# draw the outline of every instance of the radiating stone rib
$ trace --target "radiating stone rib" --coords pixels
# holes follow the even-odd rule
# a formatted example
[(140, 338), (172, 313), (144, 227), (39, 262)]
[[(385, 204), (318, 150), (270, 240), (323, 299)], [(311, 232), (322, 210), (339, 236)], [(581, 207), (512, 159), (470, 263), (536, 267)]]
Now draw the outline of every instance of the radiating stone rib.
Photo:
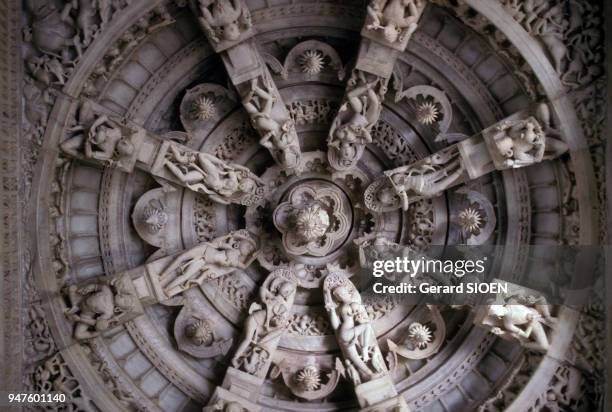
[(342, 376), (353, 384), (362, 411), (389, 410), (394, 410), (406, 412), (409, 410), (402, 396), (398, 395), (379, 346), (368, 314), (359, 293), (353, 284), (348, 278), (346, 272), (337, 266), (328, 264), (327, 273), (323, 285), (324, 303), (333, 329), (344, 360), (338, 361), (336, 366)]
[(487, 128), (470, 138), (457, 143), (412, 164), (387, 171), (367, 188), (364, 197), (366, 208), (376, 212), (386, 212), (400, 208), (407, 210), (410, 203), (423, 199), (437, 197), (449, 188), (480, 177), (495, 170), (503, 170), (527, 167), (562, 155), (569, 148), (560, 138), (560, 132), (551, 126), (548, 104), (540, 103), (531, 108), (517, 113)]
[(248, 8), (242, 0), (196, 0), (191, 2), (192, 9), (198, 18), (200, 25), (212, 46), (221, 57), (230, 78), (241, 98), (243, 106), (249, 115), (252, 125), (260, 136), (260, 144), (268, 149), (276, 162), (289, 174), (298, 174), (301, 167), (301, 155), (299, 141), (293, 120), (288, 111), (266, 65), (253, 40), (254, 30)]
[(164, 302), (192, 287), (199, 286), (205, 281), (227, 275), (238, 270), (245, 270), (255, 258), (259, 250), (259, 242), (247, 230), (239, 230), (204, 243), (178, 254), (165, 257), (111, 277), (92, 281), (88, 280), (77, 285), (72, 285), (61, 291), (68, 306), (64, 311), (68, 320), (74, 323), (74, 337), (78, 340), (90, 339), (113, 327), (124, 323), (144, 314), (143, 307), (158, 302)]
[(266, 190), (265, 184), (247, 168), (241, 165), (228, 163), (210, 154), (194, 150), (171, 140), (165, 139), (141, 127), (109, 114), (107, 110), (88, 101), (83, 101), (80, 107), (80, 114), (76, 125), (71, 130), (71, 136), (60, 144), (61, 150), (68, 156), (107, 167), (112, 167), (130, 173), (137, 168), (187, 188), (197, 193), (208, 195), (210, 199), (223, 204), (235, 203), (245, 205), (255, 204), (263, 200)]
[(334, 169), (343, 171), (354, 167), (362, 156), (366, 145), (372, 142), (370, 131), (379, 118), (387, 88), (396, 60), (400, 52), (404, 51), (410, 38), (416, 29), (418, 21), (422, 14), (426, 4), (424, 0), (403, 1), (399, 0), (369, 0), (366, 19), (361, 32), (361, 41), (356, 65), (347, 83), (345, 96), (338, 113), (332, 124), (328, 137), (328, 160)]
[(232, 366), (228, 367), (225, 377), (221, 386), (217, 387), (204, 411), (213, 411), (220, 407), (224, 410), (234, 410), (227, 407), (234, 404), (237, 410), (257, 411), (262, 410), (257, 404), (264, 381), (271, 366), (273, 357), (290, 317), (297, 286), (292, 269), (285, 267), (276, 270), (270, 273), (259, 290), (259, 300), (252, 303), (249, 309), (249, 314), (244, 323), (244, 335), (231, 360)]

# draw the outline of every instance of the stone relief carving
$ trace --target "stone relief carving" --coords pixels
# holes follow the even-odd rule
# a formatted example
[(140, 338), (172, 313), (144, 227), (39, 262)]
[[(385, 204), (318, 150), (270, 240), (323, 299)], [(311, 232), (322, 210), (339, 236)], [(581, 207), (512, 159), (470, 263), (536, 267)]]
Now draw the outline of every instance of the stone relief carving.
[(85, 115), (87, 109), (82, 105), (80, 119), (81, 123), (71, 128), (72, 136), (65, 140), (60, 146), (63, 152), (72, 157), (100, 162), (110, 167), (116, 167), (126, 172), (132, 172), (134, 168), (140, 147), (144, 138), (144, 130), (127, 127), (123, 125), (117, 120), (112, 119), (105, 115), (99, 115), (92, 118)]
[(236, 164), (229, 164), (212, 155), (201, 152), (196, 152), (178, 145), (169, 143), (164, 160), (164, 166), (184, 185), (195, 192), (206, 194), (213, 200), (222, 204), (236, 203), (247, 204), (255, 203), (261, 200), (265, 190), (264, 183), (246, 167)]
[[(309, 400), (321, 399), (331, 394), (336, 387), (339, 381), (340, 375), (337, 369), (323, 370), (312, 358), (312, 363), (305, 366), (302, 364), (298, 364), (301, 360), (295, 363), (292, 359), (284, 358), (281, 362), (273, 366), (269, 376), (274, 379), (280, 376), (284, 384), (290, 389), (293, 394), (299, 398)], [(337, 357), (335, 362), (341, 362)]]
[[(75, 411), (84, 411), (91, 410), (93, 403), (89, 396), (85, 394), (81, 385), (70, 369), (60, 351), (35, 367), (26, 383), (26, 387), (32, 392), (45, 393), (49, 393), (56, 392), (66, 394), (69, 403), (67, 407)], [(62, 406), (58, 405), (50, 405), (45, 407), (45, 410), (54, 411), (61, 411)]]
[(253, 35), (251, 16), (248, 8), (242, 0), (192, 0), (192, 4), (198, 15), (198, 21), (210, 42), (217, 52), (227, 49), (245, 40)]
[(495, 303), (480, 307), (476, 316), (475, 323), (484, 326), (492, 333), (504, 338), (516, 339), (526, 348), (546, 352), (550, 346), (551, 336), (550, 329), (554, 330), (557, 324), (557, 319), (551, 316), (551, 307), (546, 301), (545, 297), (536, 292), (513, 284), (513, 289), (506, 294), (502, 293), (496, 298)]
[(289, 172), (299, 172), (301, 157), (299, 142), (294, 122), (287, 113), (284, 107), (276, 107), (283, 102), (269, 77), (251, 79), (250, 88), (242, 100), (243, 106), (249, 115), (253, 126), (261, 135), (260, 144), (268, 149), (277, 163)]
[[(316, 381), (315, 377), (316, 375), (315, 371), (314, 371), (310, 369), (306, 370), (308, 368), (305, 368), (299, 372), (304, 372), (303, 375), (303, 379), (299, 382), (311, 382)], [(315, 56), (311, 55), (310, 57), (309, 55), (309, 61), (306, 62), (309, 64), (303, 64), (304, 67), (308, 67), (312, 68), (313, 67), (317, 68), (317, 65), (311, 62), (316, 62), (318, 61), (317, 56)], [(60, 238), (60, 240), (55, 244), (62, 244), (64, 243), (64, 239)], [(65, 262), (66, 270), (69, 270), (68, 265), (68, 261), (64, 258)], [(225, 407), (228, 408), (232, 405), (233, 405), (230, 401), (230, 403), (226, 403)], [(216, 279), (215, 281), (221, 282), (223, 280), (221, 279)], [(411, 204), (410, 207), (412, 207), (416, 204)], [(301, 385), (306, 385), (306, 383), (301, 383)], [(60, 256), (64, 254), (65, 253), (60, 253)], [(311, 384), (308, 386), (312, 388), (312, 385)], [(223, 406), (218, 407), (222, 409)], [(200, 339), (197, 336), (196, 339)], [(319, 376), (321, 376), (321, 373), (319, 373)], [(305, 58), (303, 62), (306, 60)], [(52, 69), (49, 70), (52, 71)], [(201, 332), (200, 335), (202, 335)], [(306, 386), (303, 387), (306, 388)], [(297, 380), (297, 375), (296, 378)]]
[(64, 293), (69, 305), (65, 312), (65, 316), (71, 321), (75, 323), (74, 332), (74, 338), (78, 340), (85, 340), (94, 338), (117, 325), (130, 320), (144, 313), (141, 305), (131, 280), (126, 276), (119, 276), (112, 279), (100, 281), (83, 285), (72, 285), (65, 288)]
[(333, 185), (314, 182), (313, 183), (300, 185), (291, 191), (286, 202), (281, 203), (276, 209), (273, 216), (275, 226), (282, 234), (282, 241), (286, 252), (293, 255), (309, 254), (316, 256), (325, 256), (334, 248), (339, 247), (339, 242), (343, 242), (349, 231), (352, 215), (341, 191)]
[(346, 102), (341, 105), (338, 113), (331, 127), (328, 138), (328, 159), (332, 167), (337, 170), (346, 170), (352, 168), (361, 157), (363, 153), (365, 145), (372, 142), (370, 130), (378, 120), (382, 107), (382, 102), (386, 91), (388, 79), (384, 79), (359, 70), (354, 70), (347, 84)]
[(417, 29), (419, 20), (426, 5), (425, 0), (371, 0), (368, 5), (365, 25), (363, 30), (362, 35), (373, 39), (389, 46), (400, 50), (404, 50), (413, 33)]
[(419, 317), (418, 322), (414, 322), (409, 325), (403, 338), (399, 343), (395, 343), (391, 338), (386, 341), (389, 349), (388, 357), (391, 361), (389, 367), (393, 369), (398, 366), (399, 357), (407, 359), (424, 359), (435, 355), (440, 349), (444, 343), (446, 335), (446, 327), (445, 322), (440, 313), (438, 307), (432, 305), (428, 305), (425, 315)]
[(257, 255), (259, 247), (258, 241), (246, 230), (238, 230), (227, 235), (219, 237), (194, 247), (172, 258), (170, 262), (157, 277), (156, 281), (160, 286), (167, 297), (171, 297), (181, 293), (191, 287), (199, 285), (205, 281), (227, 275), (237, 270), (243, 270), (247, 268)]
[(296, 45), (287, 53), (283, 65), (283, 69), (287, 76), (291, 73), (296, 72), (310, 76), (315, 76), (329, 72), (336, 75), (339, 81), (345, 77), (345, 69), (341, 59), (336, 50), (328, 44), (317, 40), (307, 40)]
[(521, 24), (528, 33), (538, 39), (547, 49), (551, 62), (565, 85), (575, 89), (590, 83), (603, 74), (603, 52), (600, 47), (602, 35), (602, 20), (599, 15), (601, 11), (599, 5), (586, 1), (572, 1), (568, 2), (560, 1), (547, 2), (530, 0), (526, 1), (508, 0), (501, 0), (504, 6), (517, 22)]
[(341, 373), (356, 385), (373, 380), (386, 374), (387, 368), (371, 325), (369, 316), (357, 290), (340, 268), (336, 267), (328, 267), (329, 273), (325, 279), (323, 287), (325, 306), (330, 318), (331, 325), (335, 332), (344, 357), (344, 369)]
[(432, 127), (437, 135), (435, 137), (435, 141), (447, 140), (446, 134), (451, 126), (453, 112), (451, 103), (449, 99), (443, 91), (434, 87), (425, 85), (420, 85), (411, 87), (405, 90), (398, 90), (395, 95), (394, 100), (396, 103), (406, 99), (408, 104), (409, 110), (413, 111), (416, 121), (422, 125)]
[(252, 303), (249, 309), (249, 314), (244, 323), (244, 335), (232, 358), (232, 367), (262, 378), (266, 375), (272, 361), (272, 357), (281, 336), (285, 331), (287, 325), (297, 286), (291, 269), (283, 268), (270, 273), (259, 290), (259, 302)]
[(439, 196), (448, 188), (461, 182), (465, 173), (465, 167), (456, 146), (452, 146), (410, 166), (405, 166), (385, 172), (385, 176), (378, 179), (367, 188), (364, 197), (366, 206), (373, 211), (382, 212), (396, 209), (400, 207), (404, 210), (408, 210), (410, 203), (415, 200), (427, 199)]
[(174, 334), (179, 349), (186, 352), (195, 357), (200, 358), (213, 358), (227, 353), (232, 345), (233, 339), (219, 336), (218, 327), (212, 319), (205, 313), (195, 310), (189, 303), (182, 308), (174, 323)]

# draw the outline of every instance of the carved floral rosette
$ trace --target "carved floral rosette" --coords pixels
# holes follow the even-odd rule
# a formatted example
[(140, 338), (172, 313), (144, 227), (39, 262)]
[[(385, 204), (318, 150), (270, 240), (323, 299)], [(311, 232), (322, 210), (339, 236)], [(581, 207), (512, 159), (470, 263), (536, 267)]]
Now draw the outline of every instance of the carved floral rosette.
[(338, 191), (326, 186), (321, 187), (305, 185), (300, 185), (291, 191), (286, 202), (281, 203), (274, 212), (274, 224), (282, 234), (282, 242), (287, 253), (294, 255), (310, 254), (316, 256), (324, 256), (331, 252), (347, 235), (350, 229), (351, 222), (346, 203)]

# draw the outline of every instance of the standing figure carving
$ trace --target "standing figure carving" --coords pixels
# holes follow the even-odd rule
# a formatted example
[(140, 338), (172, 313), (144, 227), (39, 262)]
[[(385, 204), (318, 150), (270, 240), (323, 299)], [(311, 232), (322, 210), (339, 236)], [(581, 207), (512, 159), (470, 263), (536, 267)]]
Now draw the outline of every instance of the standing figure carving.
[(175, 144), (170, 144), (163, 163), (181, 183), (193, 191), (206, 194), (213, 200), (222, 204), (238, 203), (249, 205), (262, 199), (264, 191), (264, 183), (246, 167), (236, 164), (228, 164), (210, 154), (193, 151), (187, 148), (182, 148)]
[(249, 314), (244, 323), (244, 336), (236, 351), (232, 360), (232, 367), (262, 378), (266, 375), (272, 360), (272, 356), (287, 325), (297, 286), (292, 270), (288, 268), (282, 268), (273, 272), (267, 277), (259, 291), (259, 302), (252, 303), (249, 309)]
[(176, 295), (193, 286), (202, 284), (202, 282), (229, 274), (239, 269), (246, 269), (255, 258), (259, 248), (257, 240), (246, 230), (240, 230), (204, 243), (182, 253), (176, 257), (172, 261), (159, 276), (159, 282), (168, 297)]
[(345, 170), (354, 167), (363, 154), (365, 145), (372, 142), (370, 130), (377, 121), (382, 110), (382, 102), (386, 89), (387, 80), (371, 75), (367, 78), (364, 72), (355, 70), (348, 86), (350, 88), (346, 96), (346, 102), (340, 106), (339, 112), (332, 126), (328, 139), (329, 150), (328, 155), (330, 163), (336, 170)]
[(340, 347), (344, 356), (344, 372), (350, 379), (356, 385), (381, 377), (387, 373), (387, 368), (377, 342), (370, 320), (369, 316), (358, 292), (354, 286), (339, 267), (327, 265), (329, 273), (325, 279), (323, 287), (325, 306), (329, 316), (331, 325), (335, 332)]
[(301, 157), (299, 142), (293, 121), (287, 116), (285, 119), (279, 120), (273, 117), (274, 112), (286, 113), (285, 109), (276, 110), (279, 103), (282, 104), (275, 95), (275, 87), (269, 83), (272, 80), (264, 78), (264, 87), (259, 86), (259, 77), (251, 80), (249, 91), (243, 99), (243, 106), (249, 115), (254, 128), (261, 134), (260, 144), (268, 149), (277, 163), (284, 169), (289, 170), (295, 170), (299, 168)]

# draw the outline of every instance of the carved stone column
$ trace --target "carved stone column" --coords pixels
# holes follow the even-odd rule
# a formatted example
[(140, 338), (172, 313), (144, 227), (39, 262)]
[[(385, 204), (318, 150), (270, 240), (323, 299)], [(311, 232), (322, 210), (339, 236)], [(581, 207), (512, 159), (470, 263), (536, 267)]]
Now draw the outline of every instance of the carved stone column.
[(406, 2), (398, 0), (386, 1), (372, 0), (368, 3), (366, 20), (361, 33), (361, 41), (355, 69), (347, 83), (345, 97), (328, 135), (328, 159), (332, 167), (337, 170), (347, 170), (353, 168), (362, 156), (366, 144), (372, 141), (370, 131), (373, 125), (378, 121), (387, 89), (387, 85), (397, 58), (406, 47), (410, 38), (416, 29), (426, 4), (424, 0), (413, 0)]
[(217, 387), (212, 397), (204, 411), (242, 411), (255, 412), (261, 410), (257, 403), (264, 380), (272, 363), (272, 357), (285, 330), (289, 319), (297, 286), (292, 270), (288, 268), (282, 268), (270, 273), (259, 290), (259, 301), (252, 303), (249, 309), (249, 315), (244, 322), (244, 335), (236, 350), (221, 386)]
[(559, 132), (552, 127), (548, 105), (541, 103), (529, 110), (522, 111), (502, 120), (470, 138), (442, 150), (412, 164), (387, 171), (367, 188), (365, 194), (365, 204), (371, 211), (384, 212), (402, 208), (406, 211), (409, 204), (416, 201), (439, 196), (447, 189), (480, 177), (495, 170), (503, 170), (527, 167), (545, 160), (554, 159), (567, 151), (567, 146), (560, 138)]
[(191, 0), (191, 6), (210, 44), (221, 57), (230, 78), (241, 98), (244, 108), (249, 115), (253, 126), (261, 137), (260, 144), (267, 148), (276, 162), (289, 174), (299, 173), (301, 166), (301, 158), (300, 145), (294, 124), (264, 61), (259, 53), (253, 38), (255, 32), (249, 10), (243, 0)]
[(330, 265), (323, 286), (325, 307), (327, 311), (344, 359), (344, 364), (338, 364), (342, 375), (355, 386), (355, 392), (362, 411), (395, 410), (406, 412), (408, 408), (403, 398), (397, 393), (379, 346), (367, 312), (363, 304), (359, 293), (344, 271), (338, 267)]

